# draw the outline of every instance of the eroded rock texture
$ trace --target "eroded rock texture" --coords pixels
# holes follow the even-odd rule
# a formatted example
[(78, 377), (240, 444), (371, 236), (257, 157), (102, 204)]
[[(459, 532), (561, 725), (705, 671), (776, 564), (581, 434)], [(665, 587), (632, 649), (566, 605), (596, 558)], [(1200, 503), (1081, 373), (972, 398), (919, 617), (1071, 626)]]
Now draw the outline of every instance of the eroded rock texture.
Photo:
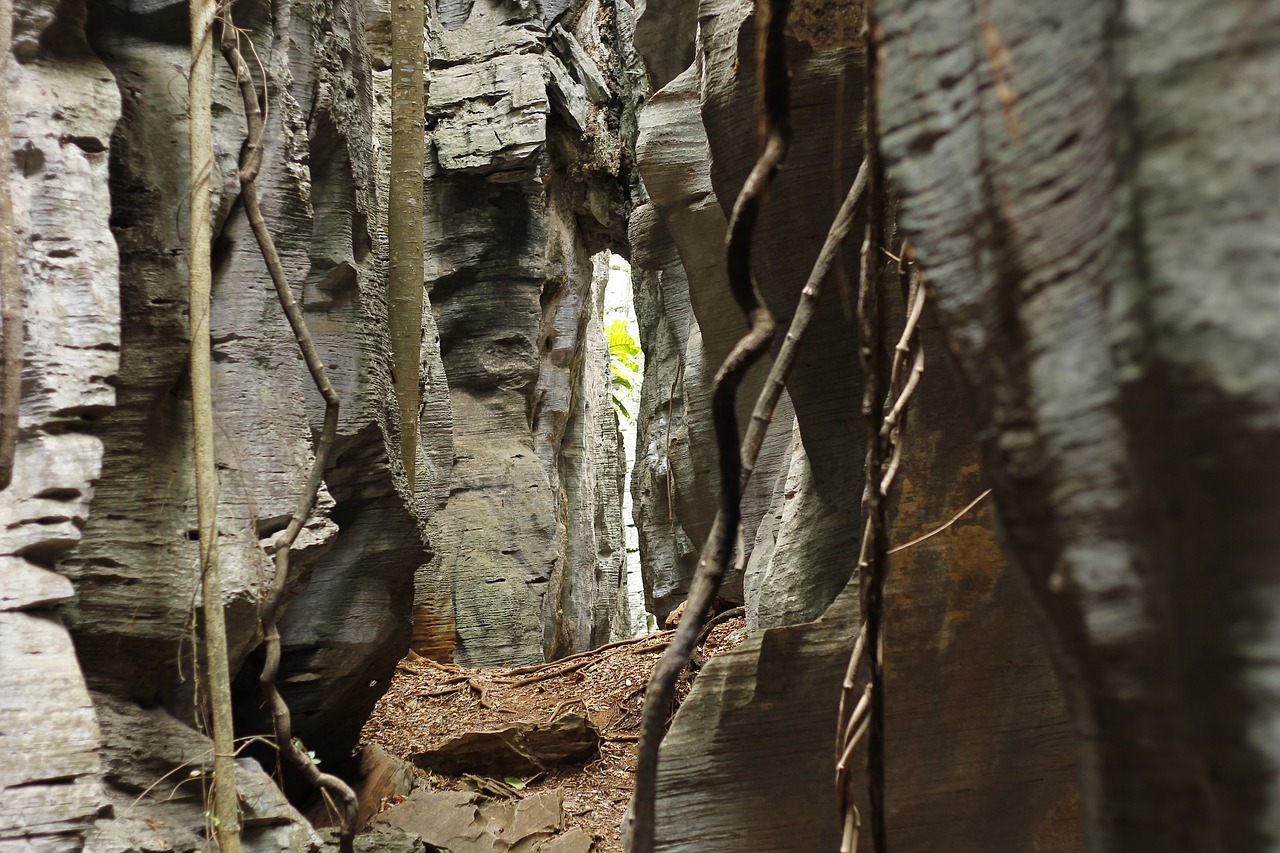
[(53, 608), (74, 594), (70, 583), (51, 569), (80, 539), (102, 467), (103, 443), (95, 433), (95, 420), (115, 403), (113, 384), (120, 344), (116, 247), (109, 228), (108, 149), (111, 131), (120, 112), (120, 99), (107, 68), (84, 49), (82, 4), (17, 3), (12, 59), (8, 67), (13, 149), (5, 159), (14, 198), (14, 220), (26, 315), (25, 355), (19, 441), (13, 483), (0, 494), (0, 755), (0, 850), (75, 850), (102, 802), (98, 725), (71, 639)]
[[(283, 623), (282, 689), (295, 710), (299, 737), (324, 740), (321, 753), (344, 756), (407, 641), (411, 575), (425, 559), (420, 524), (398, 493), (385, 442), (389, 397), (381, 271), (368, 218), (373, 206), (371, 95), (362, 14), (348, 4), (308, 3), (236, 6), (237, 23), (247, 31), (270, 79), (266, 156), (258, 190), (283, 263), (343, 404), (339, 436), (319, 504), (294, 558), (294, 572), (312, 580)], [(111, 142), (113, 228), (121, 248), (123, 329), (118, 405), (98, 427), (107, 449), (98, 502), (80, 546), (62, 565), (79, 592), (67, 612), (90, 683), (107, 692), (165, 706), (183, 718), (191, 715), (190, 678), (180, 675), (198, 588), (189, 453), (182, 233), (187, 175), (184, 88), (175, 85), (188, 61), (186, 44), (171, 37), (184, 5), (122, 2), (96, 6), (88, 25), (90, 40), (114, 75), (125, 110)], [(212, 325), (220, 486), (219, 525), (228, 625), (236, 669), (258, 641), (257, 608), (272, 569), (264, 547), (283, 527), (301, 494), (323, 408), (300, 359), (239, 203), (236, 164), (245, 134), (240, 101), (224, 62), (216, 62), (215, 280)], [(240, 693), (245, 721), (261, 725), (250, 663)]]
[(885, 7), (886, 52), (898, 57), (898, 71), (886, 76), (884, 145), (902, 194), (901, 220), (930, 270), (940, 316), (963, 371), (974, 387), (985, 460), (1008, 543), (1051, 623), (1082, 752), (1086, 849), (1268, 850), (1280, 840), (1280, 742), (1276, 736), (1277, 530), (1277, 262), (1278, 113), (1257, 107), (1259, 98), (1274, 100), (1280, 78), (1280, 10), (1248, 3), (1087, 3), (1074, 6), (994, 1), (978, 17), (945, 1)]
[[(441, 5), (423, 36), (431, 53), (428, 278), (437, 305), (424, 317), (418, 493), (406, 494), (389, 364), (384, 293), (389, 60), (386, 5), (338, 0), (238, 0), (233, 9), (243, 51), (266, 87), (265, 161), (257, 185), (268, 227), (343, 408), (320, 498), (293, 554), (280, 681), (299, 738), (330, 767), (340, 767), (410, 639), (415, 577), (429, 616), (423, 631), (440, 654), (487, 662), (533, 661), (602, 643), (613, 633), (622, 575), (621, 460), (600, 319), (605, 249), (623, 247), (626, 209), (617, 21), (610, 3), (550, 4), (524, 12), (499, 3)], [(21, 440), (14, 483), (0, 495), (0, 846), (78, 849), (86, 832), (96, 849), (194, 849), (205, 845), (200, 787), (206, 741), (198, 732), (200, 667), (192, 648), (199, 595), (187, 374), (187, 4), (179, 0), (19, 1), (10, 78), (14, 143), (11, 160), (27, 319)], [(258, 610), (272, 573), (271, 545), (299, 501), (323, 413), (245, 218), (236, 168), (246, 134), (242, 104), (223, 59), (215, 57), (213, 362), (220, 495), (218, 529), (239, 734), (269, 732), (255, 681), (260, 664)], [(316, 843), (247, 757), (239, 793), (251, 804), (249, 849), (301, 849)], [(124, 814), (148, 785), (188, 761), (196, 775), (153, 815)]]
[(600, 317), (606, 264), (593, 266), (593, 255), (623, 243), (625, 219), (614, 10), (610, 4), (587, 3), (570, 11), (550, 32), (536, 13), (503, 3), (479, 0), (463, 21), (429, 26), (431, 72), (427, 108), (430, 132), (427, 181), (427, 275), (454, 421), (454, 463), (448, 498), (433, 545), (437, 558), (419, 580), (414, 647), (435, 657), (453, 651), (459, 661), (474, 665), (536, 662), (608, 641), (623, 573), (620, 446), (609, 393)]
[[(658, 846), (663, 850), (735, 849), (773, 851), (837, 849), (839, 841), (833, 754), (839, 688), (859, 621), (857, 558), (863, 471), (861, 389), (853, 327), (842, 301), (841, 283), (856, 279), (856, 250), (852, 246), (828, 288), (788, 386), (790, 407), (780, 411), (756, 488), (745, 551), (745, 598), (753, 635), (733, 653), (710, 662), (679, 712), (663, 748), (659, 779)], [(952, 531), (897, 557), (888, 595), (889, 829), (892, 849), (1080, 849), (1072, 741), (1056, 681), (1024, 591), (1001, 557), (989, 515), (976, 513)], [(744, 327), (724, 287), (721, 257), (725, 216), (756, 155), (752, 132), (754, 25), (751, 3), (707, 0), (700, 5), (696, 62), (654, 95), (639, 116), (638, 166), (651, 202), (632, 218), (633, 259), (649, 272), (637, 286), (643, 329), (658, 346), (646, 352), (648, 374), (670, 384), (646, 387), (647, 445), (651, 470), (636, 488), (640, 496), (672, 494), (672, 510), (640, 518), (655, 604), (678, 585), (667, 581), (674, 556), (690, 570), (702, 537), (678, 510), (684, 500), (705, 510), (714, 486), (683, 472), (710, 470), (714, 451), (708, 440), (668, 441), (690, 437), (699, 427), (669, 416), (691, 410), (718, 364), (703, 354), (672, 367), (676, 355), (725, 335), (724, 351)], [(859, 160), (863, 85), (856, 4), (799, 3), (790, 38), (795, 138), (786, 166), (771, 191), (754, 258), (759, 289), (784, 324)], [(983, 481), (966, 400), (933, 325), (927, 335), (928, 369), (913, 416), (894, 528), (898, 542), (932, 529), (982, 491)]]
[[(633, 488), (650, 607), (660, 620), (686, 597), (701, 543), (705, 541), (714, 518), (719, 479), (713, 452), (714, 438), (710, 414), (712, 377), (746, 326), (728, 293), (723, 254), (728, 217), (712, 186), (708, 140), (699, 113), (697, 69), (692, 66), (651, 97), (639, 115), (637, 160), (648, 201), (633, 214), (632, 229), (634, 286), (641, 323), (641, 340), (646, 353), (646, 381), (640, 406), (637, 460)], [(784, 429), (769, 437), (743, 501), (744, 531), (740, 561), (750, 556), (755, 532), (768, 507), (774, 479), (788, 447)], [(745, 380), (738, 410), (740, 422), (745, 424), (769, 366), (766, 359)], [(742, 573), (732, 572), (721, 594), (729, 600), (742, 600)], [(790, 397), (781, 403), (778, 420), (789, 421)]]

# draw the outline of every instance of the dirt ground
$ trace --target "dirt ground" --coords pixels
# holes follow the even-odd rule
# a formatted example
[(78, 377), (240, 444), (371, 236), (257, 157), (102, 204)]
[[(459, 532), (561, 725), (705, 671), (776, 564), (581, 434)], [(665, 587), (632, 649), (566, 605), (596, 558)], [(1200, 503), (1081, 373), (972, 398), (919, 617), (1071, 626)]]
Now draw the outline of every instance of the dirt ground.
[[(596, 853), (621, 853), (620, 825), (631, 794), (637, 736), (645, 690), (651, 671), (674, 633), (667, 630), (542, 665), (511, 668), (469, 669), (451, 664), (441, 664), (412, 654), (399, 664), (392, 685), (376, 707), (363, 732), (362, 740), (401, 758), (430, 749), (456, 736), (518, 722), (547, 723), (568, 712), (583, 715), (601, 732), (600, 756), (584, 764), (552, 767), (531, 777), (495, 781), (500, 785), (511, 784), (522, 795), (542, 789), (558, 788), (563, 792), (566, 828), (579, 827), (594, 837)], [(745, 637), (745, 622), (740, 616), (714, 627), (701, 651), (707, 658), (730, 649)], [(462, 778), (431, 774), (434, 788), (459, 787), (468, 783)], [(678, 684), (678, 700), (683, 701), (696, 675), (686, 671)]]

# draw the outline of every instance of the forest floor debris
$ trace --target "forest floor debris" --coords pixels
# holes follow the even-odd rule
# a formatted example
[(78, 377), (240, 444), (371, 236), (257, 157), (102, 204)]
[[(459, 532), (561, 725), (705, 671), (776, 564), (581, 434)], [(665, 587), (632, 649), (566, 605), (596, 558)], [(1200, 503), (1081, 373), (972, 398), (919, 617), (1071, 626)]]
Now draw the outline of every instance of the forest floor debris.
[[(582, 719), (599, 734), (599, 752), (584, 762), (544, 763), (544, 769), (525, 768), (507, 775), (491, 763), (488, 777), (471, 773), (444, 774), (433, 769), (420, 769), (417, 785), (440, 791), (481, 791), (489, 796), (522, 799), (557, 790), (562, 802), (566, 833), (575, 829), (594, 838), (594, 853), (622, 853), (620, 826), (632, 789), (640, 712), (649, 675), (674, 632), (663, 631), (536, 666), (474, 669), (432, 661), (412, 654), (398, 665), (391, 687), (378, 704), (364, 730), (361, 741), (402, 759), (417, 757), (419, 765), (452, 742), (469, 741), (482, 732), (542, 732), (558, 722)], [(745, 638), (745, 619), (737, 617), (713, 628), (702, 649), (707, 658), (731, 649)], [(681, 675), (676, 704), (686, 697), (694, 676), (688, 671)], [(390, 807), (402, 797), (390, 797), (381, 807)]]

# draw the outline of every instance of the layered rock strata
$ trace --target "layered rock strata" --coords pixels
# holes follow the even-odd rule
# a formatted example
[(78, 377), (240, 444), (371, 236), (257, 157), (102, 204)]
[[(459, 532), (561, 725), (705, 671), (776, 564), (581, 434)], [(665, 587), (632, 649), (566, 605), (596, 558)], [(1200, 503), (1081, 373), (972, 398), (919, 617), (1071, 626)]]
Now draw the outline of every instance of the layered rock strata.
[[(977, 17), (941, 1), (883, 10), (885, 50), (900, 57), (900, 72), (886, 80), (884, 150), (902, 193), (900, 221), (937, 277), (936, 304), (958, 362), (972, 384), (986, 465), (1009, 547), (1047, 618), (1080, 740), (1086, 849), (1265, 850), (1280, 838), (1280, 740), (1276, 739), (1277, 667), (1272, 640), (1280, 623), (1273, 568), (1280, 546), (1277, 536), (1277, 341), (1277, 114), (1255, 106), (1259, 93), (1275, 93), (1280, 74), (1280, 10), (1235, 3), (1104, 4), (993, 3)], [(1187, 26), (1208, 14), (1214, 27)]]
[[(431, 21), (433, 156), (425, 179), (435, 308), (423, 323), (423, 405), (416, 495), (405, 490), (388, 355), (385, 298), (386, 8), (341, 0), (240, 0), (232, 10), (268, 105), (258, 192), (277, 250), (343, 407), (338, 435), (316, 506), (294, 550), (282, 634), (281, 689), (293, 710), (295, 734), (330, 767), (340, 767), (409, 642), (416, 575), (448, 582), (447, 629), (431, 635), (449, 653), (501, 662), (538, 660), (604, 642), (614, 629), (622, 562), (621, 465), (599, 315), (604, 270), (595, 255), (624, 241), (619, 92), (612, 7), (444, 10)], [(99, 849), (195, 848), (204, 844), (201, 783), (208, 744), (199, 732), (201, 667), (192, 652), (199, 590), (188, 410), (185, 227), (189, 170), (186, 133), (187, 5), (176, 0), (17, 2), (11, 77), (14, 141), (11, 161), (27, 320), (21, 435), (14, 483), (0, 495), (0, 789), (0, 846), (79, 850), (85, 836)], [(211, 319), (220, 499), (218, 530), (239, 733), (270, 731), (257, 690), (260, 603), (270, 580), (272, 543), (298, 503), (324, 412), (279, 306), (240, 203), (237, 164), (246, 136), (241, 99), (223, 60), (214, 59), (214, 300)], [(315, 843), (284, 799), (266, 797), (267, 777), (245, 758), (240, 795), (264, 808), (249, 815), (248, 849), (303, 849)], [(501, 563), (512, 556), (510, 611), (493, 606), (489, 573), (455, 570), (466, 561)], [(171, 772), (187, 773), (180, 795), (156, 806), (150, 785)], [(499, 532), (490, 542), (473, 539), (478, 528)], [(486, 647), (487, 633), (513, 639)]]
[(427, 106), (430, 134), (426, 182), (427, 278), (454, 421), (454, 458), (448, 501), (439, 519), (434, 562), (418, 579), (414, 646), (423, 653), (474, 665), (531, 663), (605, 643), (618, 617), (617, 592), (623, 581), (620, 445), (609, 390), (600, 319), (606, 266), (592, 257), (624, 242), (625, 202), (620, 125), (622, 108), (614, 6), (590, 2), (558, 14), (481, 0), (464, 15), (431, 21), (429, 46), (431, 69)]
[[(787, 387), (790, 403), (773, 426), (761, 507), (750, 509), (743, 590), (753, 634), (740, 647), (706, 666), (663, 745), (659, 779), (658, 848), (672, 852), (720, 848), (772, 851), (836, 849), (840, 824), (834, 789), (835, 706), (860, 617), (857, 562), (863, 470), (861, 392), (848, 286), (857, 276), (856, 241), (831, 279)], [(1072, 741), (1060, 693), (1024, 591), (1001, 557), (990, 516), (978, 513), (950, 533), (895, 557), (888, 598), (889, 833), (895, 848), (920, 849), (945, 841), (956, 849), (1080, 849)], [(717, 364), (671, 363), (709, 328), (743, 329), (719, 272), (724, 217), (754, 160), (752, 105), (755, 32), (751, 3), (705, 0), (699, 7), (695, 62), (656, 93), (640, 114), (639, 169), (652, 202), (632, 219), (633, 244), (648, 275), (637, 288), (642, 327), (659, 345), (647, 353), (648, 374), (670, 384), (646, 389), (651, 474), (637, 487), (637, 495), (671, 494), (671, 512), (641, 517), (651, 594), (658, 604), (671, 587), (673, 557), (690, 569), (701, 540), (675, 509), (683, 500), (705, 506), (708, 485), (682, 473), (681, 452), (698, 457), (703, 471), (715, 461), (709, 442), (666, 443), (667, 423), (686, 429), (669, 413), (686, 410)], [(793, 145), (758, 229), (754, 268), (761, 293), (781, 323), (788, 322), (799, 290), (861, 157), (862, 66), (857, 5), (802, 3), (796, 8), (790, 35)], [(932, 529), (982, 491), (983, 479), (966, 400), (932, 322), (925, 338), (928, 368), (912, 416), (894, 524), (897, 542)], [(694, 40), (695, 33), (663, 18), (665, 31)], [(688, 292), (668, 299), (679, 280)], [(686, 48), (675, 38), (672, 56)]]

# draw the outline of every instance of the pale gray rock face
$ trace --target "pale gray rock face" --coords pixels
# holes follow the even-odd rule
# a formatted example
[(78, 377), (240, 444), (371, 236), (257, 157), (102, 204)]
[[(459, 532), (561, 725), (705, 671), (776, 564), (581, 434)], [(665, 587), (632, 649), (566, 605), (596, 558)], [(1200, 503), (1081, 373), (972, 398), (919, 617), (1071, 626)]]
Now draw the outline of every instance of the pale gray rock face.
[[(27, 610), (6, 605), (0, 611), (0, 851), (79, 850), (83, 834), (104, 802), (99, 780), (101, 740), (94, 710), (68, 633), (56, 615), (47, 611), (48, 600)], [(18, 558), (3, 558), (0, 586), (10, 598), (19, 576), (43, 571)], [(67, 596), (70, 589), (57, 594)]]
[[(709, 168), (710, 148), (699, 112), (699, 73), (692, 66), (649, 99), (638, 117), (637, 163), (650, 204), (639, 211), (631, 234), (639, 268), (650, 274), (634, 286), (647, 307), (640, 313), (647, 374), (639, 424), (641, 447), (633, 489), (644, 506), (639, 519), (650, 607), (660, 620), (686, 596), (698, 556), (685, 543), (700, 547), (708, 535), (715, 513), (718, 477), (710, 411), (711, 379), (746, 325), (728, 292), (723, 255), (727, 218), (713, 190)], [(739, 566), (749, 558), (757, 527), (770, 501), (772, 481), (784, 459), (787, 442), (785, 427), (768, 437), (743, 500), (744, 537)], [(738, 408), (740, 429), (744, 429), (769, 366), (766, 360), (745, 379)], [(721, 594), (730, 601), (742, 601), (742, 574), (731, 571)], [(776, 418), (785, 425), (790, 420), (790, 403), (785, 394)]]
[[(369, 222), (374, 207), (370, 77), (360, 10), (345, 3), (278, 3), (269, 22), (262, 5), (237, 8), (237, 23), (249, 30), (272, 81), (264, 166), (257, 188), (281, 258), (344, 408), (323, 492), (293, 560), (295, 592), (308, 574), (312, 581), (282, 625), (282, 691), (294, 707), (297, 736), (320, 741), (319, 753), (343, 758), (407, 643), (411, 576), (426, 559), (420, 530), (430, 505), (406, 509), (397, 487), (399, 462), (388, 462), (386, 413), (392, 408), (387, 370), (381, 255)], [(59, 566), (76, 583), (77, 598), (66, 610), (89, 681), (106, 692), (163, 705), (182, 717), (191, 713), (190, 678), (183, 679), (192, 608), (198, 604), (194, 510), (190, 471), (182, 226), (187, 178), (184, 87), (174, 85), (188, 64), (187, 46), (172, 41), (172, 23), (185, 17), (183, 4), (119, 2), (91, 9), (87, 38), (111, 71), (125, 111), (110, 141), (112, 226), (121, 247), (123, 324), (117, 407), (94, 428), (106, 448), (97, 506), (85, 529), (84, 541)], [(233, 667), (259, 642), (257, 608), (273, 570), (264, 548), (286, 523), (302, 491), (324, 407), (300, 359), (238, 201), (236, 164), (245, 133), (240, 98), (220, 57), (215, 62), (215, 275), (212, 323), (217, 452), (220, 466), (219, 542)], [(237, 692), (251, 721), (259, 706), (250, 665)]]
[[(433, 635), (466, 660), (533, 661), (606, 642), (614, 627), (622, 567), (621, 464), (600, 315), (604, 247), (623, 247), (625, 208), (617, 47), (594, 31), (614, 26), (613, 6), (589, 3), (541, 18), (489, 3), (428, 27), (435, 68), (428, 106), (431, 129), (429, 280), (438, 304), (425, 316), (418, 493), (404, 491), (385, 330), (385, 182), (388, 166), (388, 44), (379, 4), (302, 0), (238, 5), (235, 13), (271, 81), (259, 197), (287, 274), (342, 403), (338, 436), (316, 507), (294, 551), (279, 681), (301, 739), (333, 767), (350, 754), (361, 724), (408, 645), (416, 575), (449, 603)], [(187, 214), (186, 5), (175, 0), (107, 0), (99, 5), (19, 3), (10, 80), (15, 115), (12, 175), (27, 308), (27, 358), (17, 476), (0, 498), (0, 627), (3, 631), (0, 843), (77, 849), (95, 814), (97, 848), (135, 849), (141, 827), (98, 811), (205, 748), (193, 729), (192, 619), (200, 603), (188, 423), (185, 221)], [(220, 493), (218, 531), (240, 735), (269, 729), (256, 688), (259, 605), (271, 578), (270, 545), (297, 505), (323, 415), (238, 202), (237, 162), (244, 136), (242, 105), (223, 60), (215, 57), (214, 296), (211, 319)], [(252, 819), (265, 830), (249, 847), (297, 848), (317, 842), (293, 834), (294, 815), (269, 808)], [(202, 805), (192, 797), (174, 813), (173, 849), (198, 847)], [(560, 90), (573, 95), (572, 122), (552, 110), (553, 62)], [(144, 768), (128, 746), (131, 730), (157, 738)], [(8, 760), (46, 735), (56, 738), (35, 760)], [(95, 704), (116, 750), (101, 754)], [(256, 776), (240, 785), (248, 799), (263, 788)]]
[(611, 85), (597, 60), (618, 63), (593, 32), (613, 14), (611, 6), (583, 5), (549, 38), (538, 19), (491, 0), (479, 0), (462, 24), (430, 27), (432, 73), (428, 109), (430, 124), (426, 202), (427, 278), (454, 424), (453, 466), (448, 498), (431, 536), (435, 558), (417, 581), (414, 646), (423, 653), (476, 665), (527, 663), (584, 649), (608, 640), (616, 613), (623, 558), (618, 428), (609, 401), (607, 359), (600, 322), (602, 292), (592, 255), (623, 242), (617, 102), (605, 103)]
[(109, 72), (96, 57), (81, 50), (83, 6), (76, 3), (16, 2), (13, 57), (7, 65), (13, 151), (6, 152), (25, 309), (25, 351), (19, 437), (13, 482), (0, 495), (0, 754), (0, 850), (80, 850), (82, 836), (104, 801), (99, 781), (100, 733), (72, 640), (53, 608), (73, 594), (70, 583), (50, 569), (81, 537), (102, 468), (103, 444), (94, 433), (94, 421), (115, 403), (114, 379), (120, 348), (117, 248), (109, 227), (108, 153), (110, 134), (120, 112), (120, 100)]
[[(415, 585), (447, 603), (429, 633), (464, 660), (526, 663), (604, 643), (614, 628), (622, 574), (621, 459), (600, 321), (603, 249), (624, 247), (626, 211), (615, 12), (609, 3), (524, 12), (496, 3), (446, 9), (426, 33), (434, 65), (428, 104), (432, 155), (426, 181), (431, 308), (423, 323), (423, 401), (416, 495), (406, 495), (388, 361), (385, 309), (385, 187), (389, 146), (386, 7), (338, 0), (237, 3), (236, 13), (271, 84), (259, 194), (278, 252), (343, 406), (339, 432), (319, 499), (295, 550), (282, 632), (281, 690), (293, 708), (296, 735), (333, 767), (349, 756), (361, 724), (409, 643)], [(0, 495), (0, 622), (5, 659), (0, 707), (0, 843), (76, 849), (99, 808), (187, 761), (204, 740), (193, 731), (192, 622), (199, 601), (186, 370), (186, 4), (175, 0), (105, 0), (99, 4), (18, 2), (11, 78), (14, 127), (13, 178), (28, 327), (21, 438), (15, 482)], [(272, 573), (268, 547), (296, 507), (323, 414), (244, 217), (236, 167), (245, 134), (241, 102), (223, 60), (215, 59), (213, 357), (220, 492), (218, 528), (239, 734), (268, 730), (256, 688), (259, 605)], [(250, 849), (310, 846), (278, 803), (254, 815)], [(136, 849), (143, 826), (101, 813), (93, 835), (100, 849)], [(190, 797), (173, 814), (174, 849), (198, 847), (202, 804)], [(50, 720), (57, 738), (34, 760), (12, 760)], [(165, 730), (144, 764), (127, 744), (154, 724)], [(95, 705), (117, 749), (101, 754)]]

